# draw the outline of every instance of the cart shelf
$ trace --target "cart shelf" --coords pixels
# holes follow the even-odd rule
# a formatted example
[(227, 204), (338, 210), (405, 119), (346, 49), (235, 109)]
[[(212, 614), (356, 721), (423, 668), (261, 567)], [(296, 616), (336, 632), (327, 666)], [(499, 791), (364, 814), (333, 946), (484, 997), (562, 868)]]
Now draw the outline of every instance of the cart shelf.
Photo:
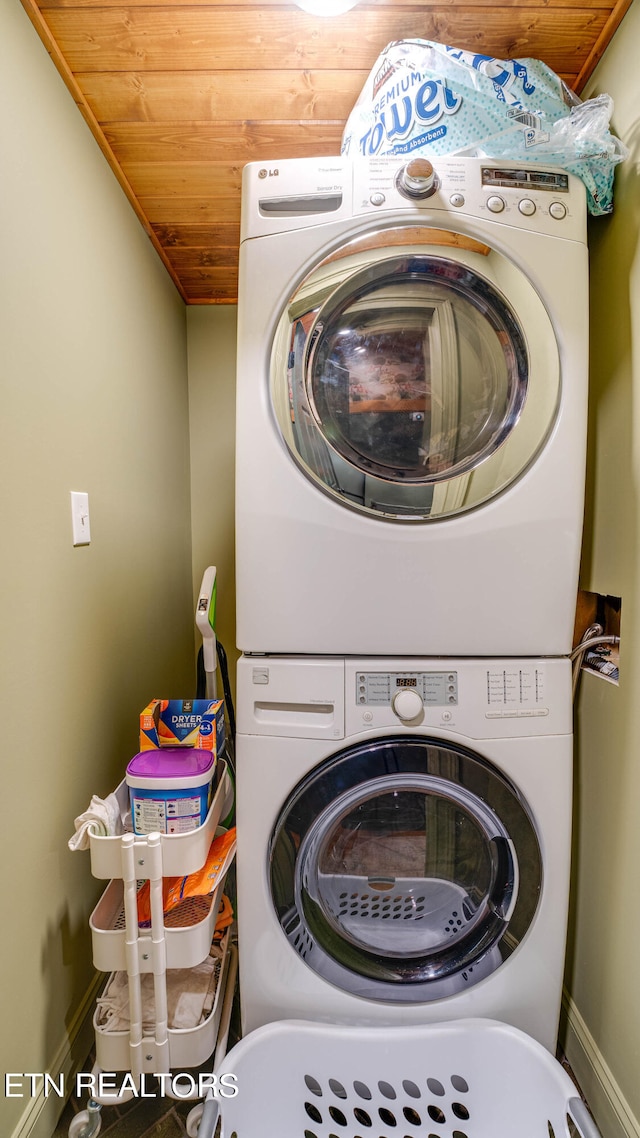
[[(207, 956), (212, 941), (223, 888), (222, 881), (213, 893), (206, 896), (190, 898), (182, 903), (177, 910), (165, 915), (166, 968), (186, 968), (195, 966)], [(94, 966), (100, 971), (108, 972), (128, 969), (126, 924), (124, 906), (124, 889), (122, 880), (115, 879), (110, 882), (91, 915), (90, 922), (92, 937)], [(153, 968), (153, 941), (151, 929), (139, 928), (137, 941), (140, 973), (151, 972)]]
[[(217, 768), (219, 772), (217, 784), (206, 819), (200, 827), (187, 833), (170, 835), (160, 834), (162, 873), (164, 877), (181, 876), (195, 872), (203, 866), (220, 820), (227, 816), (233, 802), (233, 788), (226, 762), (219, 758)], [(122, 848), (122, 835), (102, 836), (90, 833), (89, 837), (92, 875), (96, 878), (106, 880), (123, 877)], [(149, 876), (145, 865), (148, 837), (135, 835), (136, 858), (139, 870), (138, 877), (142, 879)], [(114, 792), (120, 805), (121, 817), (129, 815), (129, 790), (124, 780)]]
[[(152, 1074), (163, 1071), (176, 1070), (180, 1071), (199, 1066), (207, 1060), (215, 1048), (224, 998), (229, 962), (229, 933), (222, 940), (223, 951), (212, 1010), (204, 1021), (193, 1028), (183, 1029), (167, 1028), (165, 1044), (160, 1044), (156, 1036), (143, 1034), (136, 1046), (137, 1061), (132, 1064), (132, 1033), (127, 1030), (109, 1031), (107, 1025), (100, 1022), (100, 1007), (96, 1009), (93, 1021), (95, 1036), (97, 1066), (103, 1071), (117, 1072), (135, 1069), (137, 1073)], [(107, 989), (113, 977), (113, 972), (107, 982)]]

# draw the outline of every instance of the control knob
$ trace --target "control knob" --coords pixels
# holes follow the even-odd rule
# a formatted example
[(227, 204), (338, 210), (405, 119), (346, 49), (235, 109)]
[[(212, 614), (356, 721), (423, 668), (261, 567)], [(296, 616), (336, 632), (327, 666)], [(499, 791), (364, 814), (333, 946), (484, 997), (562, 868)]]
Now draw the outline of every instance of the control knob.
[(396, 691), (392, 698), (391, 702), (393, 711), (400, 720), (404, 722), (410, 722), (416, 720), (423, 712), (423, 701), (419, 693), (414, 689), (405, 688)]
[(426, 198), (436, 191), (438, 184), (436, 174), (431, 162), (423, 158), (415, 158), (410, 161), (400, 171), (397, 178), (398, 189), (407, 196), (414, 198)]

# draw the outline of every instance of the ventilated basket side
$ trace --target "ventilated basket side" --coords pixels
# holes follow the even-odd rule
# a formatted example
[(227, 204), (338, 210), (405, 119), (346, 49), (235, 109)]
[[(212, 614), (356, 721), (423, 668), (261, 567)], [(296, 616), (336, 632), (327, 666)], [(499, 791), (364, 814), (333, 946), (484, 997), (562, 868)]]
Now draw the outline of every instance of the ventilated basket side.
[[(575, 1093), (575, 1088), (561, 1066), (543, 1047), (530, 1037), (508, 1025), (478, 1021), (464, 1021), (438, 1028), (438, 1039), (421, 1049), (420, 1060), (429, 1070), (427, 1086), (434, 1077), (446, 1091), (441, 1100), (449, 1123), (460, 1117), (456, 1104), (461, 1102), (469, 1117), (458, 1122), (458, 1129), (470, 1138), (535, 1138), (563, 1138), (567, 1133), (566, 1114), (568, 1101)], [(454, 1093), (461, 1080), (467, 1083), (468, 1091), (456, 1099)]]
[(575, 1090), (564, 1070), (539, 1044), (515, 1029), (492, 1021), (469, 1020), (451, 1024), (404, 1028), (358, 1028), (287, 1021), (261, 1028), (249, 1035), (229, 1053), (218, 1072), (236, 1075), (237, 1096), (221, 1100), (225, 1138), (235, 1132), (239, 1138), (258, 1138), (268, 1132), (286, 1138), (328, 1138), (338, 1132), (342, 1138), (360, 1138), (364, 1132), (374, 1138), (392, 1133), (439, 1134), (464, 1138), (567, 1138), (566, 1107)]

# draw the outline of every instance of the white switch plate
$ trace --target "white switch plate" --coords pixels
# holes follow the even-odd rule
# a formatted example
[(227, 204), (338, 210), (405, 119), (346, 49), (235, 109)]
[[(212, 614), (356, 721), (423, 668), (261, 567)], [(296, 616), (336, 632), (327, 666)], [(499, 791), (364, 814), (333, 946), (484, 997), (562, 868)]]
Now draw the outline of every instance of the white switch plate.
[(72, 523), (73, 535), (73, 546), (88, 545), (90, 542), (90, 526), (88, 494), (84, 492), (75, 492), (71, 491), (71, 498)]

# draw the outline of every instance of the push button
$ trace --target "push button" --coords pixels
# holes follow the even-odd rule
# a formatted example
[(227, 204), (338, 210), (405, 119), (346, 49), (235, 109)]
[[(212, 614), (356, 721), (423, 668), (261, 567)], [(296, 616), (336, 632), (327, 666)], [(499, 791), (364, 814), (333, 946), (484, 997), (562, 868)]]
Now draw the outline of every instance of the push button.
[(549, 208), (549, 212), (552, 217), (557, 220), (564, 219), (567, 211), (565, 205), (560, 202), (552, 202)]
[(457, 208), (462, 207), (465, 203), (465, 199), (462, 193), (452, 193), (449, 200), (451, 205)]
[(532, 216), (536, 211), (536, 204), (530, 199), (525, 198), (520, 201), (518, 205), (518, 208), (521, 213), (526, 216)]
[(385, 201), (385, 195), (381, 192), (374, 192), (370, 197), (370, 201), (372, 205), (377, 206), (381, 206)]
[(487, 208), (494, 213), (501, 213), (505, 208), (505, 201), (498, 195), (491, 195), (487, 200)]

